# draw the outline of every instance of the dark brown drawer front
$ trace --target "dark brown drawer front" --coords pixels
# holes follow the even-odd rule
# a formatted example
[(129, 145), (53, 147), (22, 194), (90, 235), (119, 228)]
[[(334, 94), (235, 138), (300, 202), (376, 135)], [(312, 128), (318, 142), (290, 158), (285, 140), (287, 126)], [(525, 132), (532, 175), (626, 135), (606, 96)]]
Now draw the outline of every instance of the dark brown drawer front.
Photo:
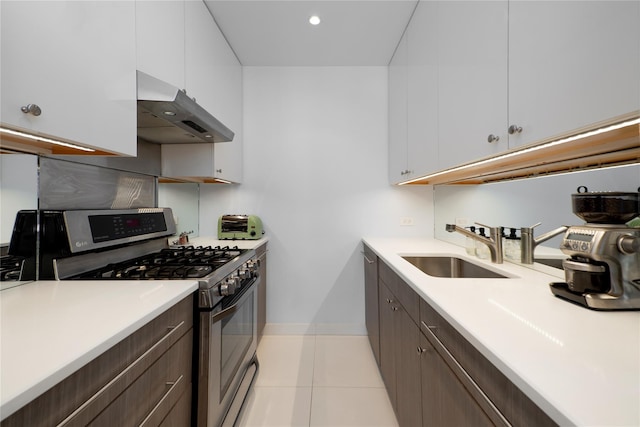
[[(424, 300), (422, 298), (420, 301), (420, 320), (425, 324), (430, 327), (434, 333), (436, 328), (440, 325), (441, 319), (440, 315)], [(421, 324), (421, 329), (426, 327)], [(424, 334), (427, 331), (423, 331)]]
[[(193, 343), (193, 330), (190, 330), (159, 359), (154, 363), (105, 409), (87, 425), (96, 427), (129, 426), (158, 426), (167, 416), (185, 392), (191, 388), (191, 351)], [(180, 425), (188, 426), (190, 422), (190, 416), (187, 416)], [(70, 425), (85, 425), (85, 423), (71, 423)]]
[(386, 264), (380, 260), (378, 270), (380, 280), (382, 280), (391, 292), (395, 295), (397, 299), (404, 308), (415, 323), (419, 325), (419, 304), (420, 298), (416, 292), (406, 283)]
[(397, 280), (397, 290), (396, 295), (399, 301), (402, 305), (409, 316), (414, 322), (417, 326), (419, 323), (419, 302), (421, 298), (418, 295), (408, 284), (398, 277)]
[(379, 279), (384, 282), (388, 289), (395, 295), (397, 295), (397, 287), (398, 277), (396, 273), (386, 264), (380, 260), (378, 270)]
[[(19, 427), (28, 426), (32, 427), (56, 425), (64, 420), (117, 377), (145, 353), (162, 341), (154, 352), (155, 359), (143, 361), (148, 368), (158, 357), (185, 334), (193, 328), (193, 293), (114, 346), (9, 417), (1, 423), (1, 427)], [(141, 369), (142, 364), (137, 364), (137, 370)], [(122, 386), (122, 380), (117, 382)]]
[(421, 328), (424, 334), (428, 336), (427, 327), (441, 342), (462, 367), (489, 398), (506, 419), (514, 426), (556, 426), (557, 424), (550, 418), (471, 344), (451, 325), (425, 301), (420, 302)]

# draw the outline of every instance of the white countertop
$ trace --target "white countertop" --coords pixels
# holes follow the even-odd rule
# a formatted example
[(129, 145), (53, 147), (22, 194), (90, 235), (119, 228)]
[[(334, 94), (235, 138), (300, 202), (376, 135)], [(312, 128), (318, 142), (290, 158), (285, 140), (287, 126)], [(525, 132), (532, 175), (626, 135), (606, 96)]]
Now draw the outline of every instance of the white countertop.
[(197, 289), (197, 281), (192, 280), (166, 281), (40, 281), (4, 290), (0, 294), (0, 419), (4, 419), (147, 323)]
[[(549, 291), (549, 282), (563, 281), (555, 276), (511, 263), (495, 264), (468, 256), (463, 248), (433, 239), (405, 239), (363, 238), (364, 242), (445, 318), (486, 357), (553, 419), (561, 425), (598, 426), (640, 426), (640, 311), (593, 311), (557, 298)], [(514, 277), (506, 279), (452, 279), (427, 276), (399, 255), (431, 255), (452, 254)]]

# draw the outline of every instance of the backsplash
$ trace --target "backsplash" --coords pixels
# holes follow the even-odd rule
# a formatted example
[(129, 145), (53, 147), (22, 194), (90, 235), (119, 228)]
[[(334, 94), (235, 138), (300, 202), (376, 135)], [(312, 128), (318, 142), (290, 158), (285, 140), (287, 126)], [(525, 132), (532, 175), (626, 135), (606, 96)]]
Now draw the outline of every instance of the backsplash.
[(146, 175), (68, 161), (42, 157), (40, 161), (39, 182), (38, 192), (40, 209), (120, 209), (144, 207), (154, 207), (156, 202), (156, 180), (154, 176)]
[[(436, 238), (463, 246), (466, 238), (458, 233), (445, 232), (445, 223), (455, 223), (456, 219), (468, 219), (471, 223), (478, 222), (491, 226), (528, 227), (540, 222), (535, 234), (540, 235), (561, 225), (576, 225), (584, 222), (572, 213), (571, 194), (576, 193), (577, 187), (585, 186), (591, 191), (637, 191), (640, 184), (640, 164), (621, 167), (586, 171), (567, 174), (475, 186), (435, 186), (434, 191), (435, 216), (434, 221), (434, 234)], [(543, 244), (558, 249), (561, 237), (556, 237)]]

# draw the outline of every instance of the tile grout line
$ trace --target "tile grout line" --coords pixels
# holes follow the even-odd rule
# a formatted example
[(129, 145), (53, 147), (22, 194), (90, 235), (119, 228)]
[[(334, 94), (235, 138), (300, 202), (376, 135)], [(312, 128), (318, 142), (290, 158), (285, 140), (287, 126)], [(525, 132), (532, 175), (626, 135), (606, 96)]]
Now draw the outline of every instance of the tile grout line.
[(313, 368), (312, 371), (312, 377), (311, 390), (309, 410), (308, 426), (311, 427), (311, 420), (313, 408), (313, 403), (315, 384), (316, 369), (316, 365), (317, 341), (317, 335), (313, 335), (313, 353), (312, 364)]

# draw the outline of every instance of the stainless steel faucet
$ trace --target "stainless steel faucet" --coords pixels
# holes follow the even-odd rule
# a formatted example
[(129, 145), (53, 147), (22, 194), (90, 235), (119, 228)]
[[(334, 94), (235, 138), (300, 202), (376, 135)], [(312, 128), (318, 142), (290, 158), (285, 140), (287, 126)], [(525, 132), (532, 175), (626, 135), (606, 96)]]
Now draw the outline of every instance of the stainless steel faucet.
[(478, 223), (476, 224), (489, 230), (489, 237), (481, 236), (456, 225), (452, 224), (446, 224), (446, 231), (451, 232), (458, 232), (466, 236), (481, 242), (487, 245), (489, 249), (491, 257), (491, 262), (500, 264), (503, 263), (503, 255), (502, 244), (501, 227), (491, 227)]
[(530, 227), (521, 227), (521, 262), (524, 264), (534, 264), (534, 253), (536, 246), (566, 231), (568, 227), (564, 226), (559, 227), (542, 235), (537, 238), (534, 238), (534, 228), (540, 225), (542, 223), (538, 223)]

